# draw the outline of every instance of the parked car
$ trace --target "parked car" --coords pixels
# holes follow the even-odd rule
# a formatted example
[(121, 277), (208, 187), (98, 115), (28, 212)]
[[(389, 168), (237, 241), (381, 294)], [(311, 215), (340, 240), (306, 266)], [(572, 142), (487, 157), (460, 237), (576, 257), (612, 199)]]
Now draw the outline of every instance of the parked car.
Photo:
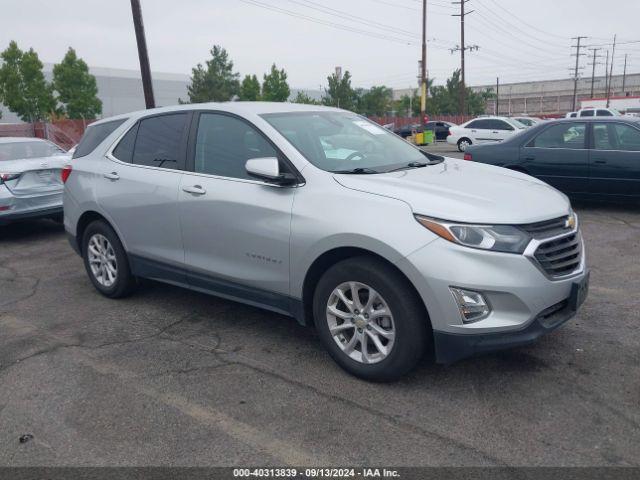
[(337, 363), (354, 375), (373, 380), (393, 380), (411, 369), (427, 351), (439, 361), (447, 364), (470, 355), (528, 343), (561, 325), (577, 311), (587, 292), (588, 277), (578, 223), (566, 196), (540, 181), (520, 173), (426, 153), (359, 115), (335, 108), (281, 103), (234, 102), (186, 105), (144, 111), (91, 123), (65, 174), (65, 226), (71, 244), (82, 257), (91, 282), (105, 297), (118, 298), (133, 292), (137, 278), (149, 278), (227, 298), (295, 317), (302, 324), (315, 326), (323, 343)]
[(491, 116), (483, 116), (469, 121), (459, 126), (451, 127), (447, 142), (457, 146), (460, 152), (464, 152), (468, 146), (475, 144), (499, 142), (525, 129), (525, 126), (512, 118)]
[(531, 127), (543, 121), (543, 120), (537, 117), (520, 116), (518, 117), (511, 117), (514, 119), (519, 122), (526, 127)]
[(524, 133), (496, 145), (486, 145), (469, 148), (465, 154), (466, 159), (519, 171), (533, 176), (570, 195), (625, 200), (640, 198), (640, 120), (629, 117), (582, 118), (554, 120), (535, 126)]
[(594, 117), (592, 116), (602, 117), (621, 116), (621, 113), (615, 109), (611, 108), (584, 108), (576, 112), (576, 116), (581, 118), (584, 117)]
[(51, 218), (58, 221), (62, 221), (62, 198), (63, 184), (61, 176), (62, 169), (70, 158), (64, 151), (51, 142), (35, 138), (11, 137), (0, 137), (0, 226), (14, 221), (29, 218)]
[[(445, 140), (449, 134), (450, 127), (457, 126), (451, 122), (439, 121), (430, 121), (425, 124), (427, 130), (434, 130), (435, 140)], [(414, 132), (421, 133), (424, 127), (420, 124), (410, 124), (395, 130), (394, 133), (395, 133), (403, 138), (407, 138)]]

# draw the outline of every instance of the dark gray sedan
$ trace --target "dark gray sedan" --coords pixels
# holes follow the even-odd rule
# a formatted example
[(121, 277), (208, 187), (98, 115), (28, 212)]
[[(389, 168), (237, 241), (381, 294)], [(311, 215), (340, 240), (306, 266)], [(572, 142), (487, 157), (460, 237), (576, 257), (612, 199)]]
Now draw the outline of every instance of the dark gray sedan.
[(504, 167), (525, 173), (540, 179), (566, 193), (575, 196), (606, 198), (621, 200), (640, 197), (640, 120), (630, 117), (563, 119), (541, 123), (497, 144), (471, 146), (466, 150), (464, 159)]

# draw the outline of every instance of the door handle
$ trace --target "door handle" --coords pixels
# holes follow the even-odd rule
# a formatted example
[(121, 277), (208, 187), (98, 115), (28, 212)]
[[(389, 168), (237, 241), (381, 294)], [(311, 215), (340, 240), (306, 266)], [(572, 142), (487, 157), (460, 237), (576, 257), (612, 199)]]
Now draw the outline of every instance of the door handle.
[(497, 134), (501, 132), (498, 131), (492, 131), (492, 133)]
[(120, 178), (117, 172), (112, 172), (110, 173), (106, 173), (102, 176), (104, 176), (104, 178), (114, 181), (121, 179)]
[(476, 133), (476, 130), (472, 130), (471, 129), (472, 133)]
[(535, 160), (535, 156), (526, 156), (525, 159), (527, 161), (531, 161)]
[(597, 158), (594, 162), (594, 163), (599, 164), (606, 164), (607, 162), (606, 160), (598, 159)]
[(189, 193), (195, 195), (202, 195), (206, 194), (206, 191), (202, 186), (198, 185), (193, 185), (191, 186), (183, 186), (182, 189), (184, 192)]

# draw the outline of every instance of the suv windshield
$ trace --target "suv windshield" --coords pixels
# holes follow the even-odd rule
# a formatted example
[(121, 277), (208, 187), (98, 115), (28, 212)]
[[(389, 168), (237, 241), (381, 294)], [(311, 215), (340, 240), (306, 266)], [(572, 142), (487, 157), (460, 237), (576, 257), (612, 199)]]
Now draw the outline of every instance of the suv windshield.
[(40, 141), (27, 141), (25, 142), (20, 142), (0, 143), (0, 161), (7, 160), (30, 159), (64, 154), (64, 151), (55, 145), (48, 142)]
[(353, 173), (382, 173), (412, 163), (424, 162), (430, 159), (423, 152), (382, 127), (358, 115), (347, 112), (295, 112), (266, 114), (261, 116), (290, 142), (307, 159), (317, 167), (326, 171), (337, 172), (356, 171)]

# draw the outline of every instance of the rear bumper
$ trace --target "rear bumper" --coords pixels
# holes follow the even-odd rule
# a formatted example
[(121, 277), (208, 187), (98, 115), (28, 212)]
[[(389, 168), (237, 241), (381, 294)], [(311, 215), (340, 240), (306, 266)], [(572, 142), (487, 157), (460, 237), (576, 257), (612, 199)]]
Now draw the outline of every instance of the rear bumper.
[(0, 216), (0, 225), (2, 225), (21, 220), (30, 219), (45, 218), (63, 214), (63, 208), (61, 204), (60, 206), (25, 211), (21, 211), (2, 214)]

